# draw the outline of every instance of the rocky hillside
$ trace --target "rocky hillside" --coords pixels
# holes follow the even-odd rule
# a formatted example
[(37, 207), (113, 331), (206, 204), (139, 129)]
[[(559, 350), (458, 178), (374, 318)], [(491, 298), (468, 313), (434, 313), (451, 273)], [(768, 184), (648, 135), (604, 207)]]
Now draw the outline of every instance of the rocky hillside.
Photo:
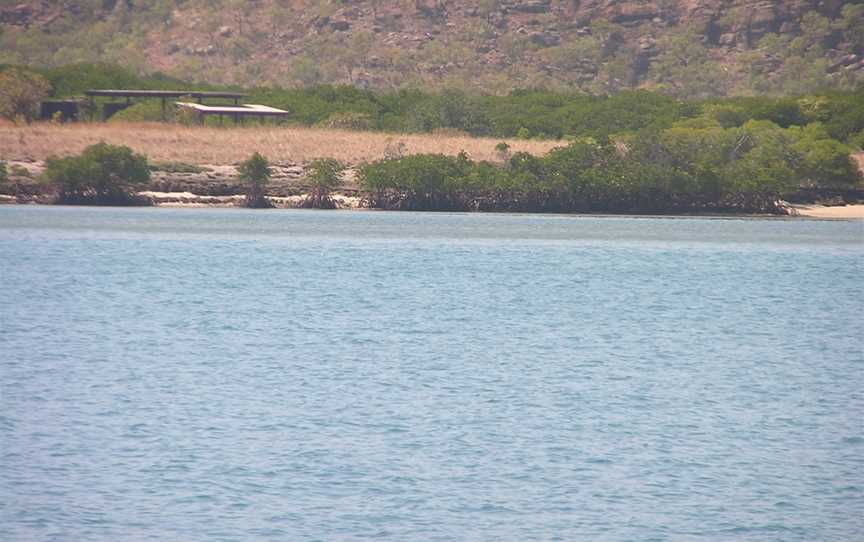
[(148, 72), (159, 71), (186, 79), (249, 85), (307, 85), (319, 83), (345, 83), (384, 90), (408, 86), (453, 87), (501, 94), (514, 88), (543, 87), (605, 93), (632, 87), (662, 89), (682, 96), (699, 97), (717, 94), (802, 93), (828, 87), (850, 89), (864, 83), (864, 3), (833, 0), (791, 0), (780, 2), (760, 0), (339, 0), (153, 0), (45, 0), (26, 2), (0, 0), (0, 62), (51, 66), (80, 61), (108, 61)]

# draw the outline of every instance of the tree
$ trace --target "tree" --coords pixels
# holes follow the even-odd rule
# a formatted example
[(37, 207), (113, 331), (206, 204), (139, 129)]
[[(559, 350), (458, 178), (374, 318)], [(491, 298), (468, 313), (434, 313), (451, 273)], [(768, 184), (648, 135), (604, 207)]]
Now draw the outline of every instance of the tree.
[(812, 139), (804, 137), (794, 147), (802, 156), (800, 168), (802, 175), (813, 184), (820, 187), (835, 187), (854, 186), (859, 183), (861, 178), (857, 166), (851, 155), (851, 148), (833, 139), (828, 138)]
[(141, 154), (135, 154), (129, 147), (109, 145), (103, 142), (87, 147), (80, 155), (63, 158), (49, 158), (46, 162), (46, 167), (43, 178), (55, 186), (58, 192), (58, 203), (75, 204), (113, 204), (126, 205), (144, 203), (133, 193), (149, 183), (150, 175), (146, 157)]
[(861, 32), (862, 25), (864, 25), (864, 5), (852, 3), (844, 5), (841, 12), (841, 16), (834, 24), (835, 28), (841, 31), (844, 40), (848, 42), (853, 46), (853, 50), (860, 50), (864, 45), (864, 33)]
[(742, 126), (742, 145), (736, 146), (741, 152), (735, 155), (723, 172), (724, 177), (736, 199), (734, 203), (738, 208), (773, 212), (777, 211), (777, 201), (789, 192), (793, 192), (800, 187), (800, 178), (796, 171), (800, 156), (793, 147), (795, 136), (791, 131), (782, 129), (770, 121), (749, 121)]
[(256, 208), (268, 208), (272, 206), (266, 196), (265, 192), (266, 186), (269, 181), (271, 175), (268, 160), (256, 151), (250, 158), (240, 164), (238, 171), (241, 180), (247, 184), (247, 190), (245, 202), (245, 207)]
[(48, 96), (51, 86), (45, 78), (38, 74), (25, 70), (13, 67), (0, 71), (0, 116), (17, 123), (21, 119), (29, 123), (36, 115), (39, 103)]
[(490, 122), (480, 100), (462, 92), (451, 90), (446, 91), (423, 102), (410, 112), (409, 124), (412, 129), (429, 132), (439, 128), (452, 128), (464, 131), (474, 135), (487, 135), (491, 131)]

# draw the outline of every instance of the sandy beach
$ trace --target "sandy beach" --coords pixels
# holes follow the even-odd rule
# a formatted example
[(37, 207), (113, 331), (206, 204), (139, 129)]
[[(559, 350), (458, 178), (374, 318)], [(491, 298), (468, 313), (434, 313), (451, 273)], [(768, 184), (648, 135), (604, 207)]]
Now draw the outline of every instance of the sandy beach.
[(811, 204), (805, 205), (801, 204), (789, 206), (797, 213), (797, 216), (812, 218), (841, 219), (855, 219), (864, 220), (864, 204), (856, 204), (840, 206), (827, 206)]

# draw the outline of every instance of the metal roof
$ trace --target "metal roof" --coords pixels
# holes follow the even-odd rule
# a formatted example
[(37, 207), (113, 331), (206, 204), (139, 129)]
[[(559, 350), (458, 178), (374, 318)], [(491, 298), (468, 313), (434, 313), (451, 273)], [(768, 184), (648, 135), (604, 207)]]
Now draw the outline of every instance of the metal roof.
[(196, 103), (186, 102), (176, 102), (177, 105), (184, 108), (191, 109), (199, 113), (208, 114), (240, 115), (243, 116), (286, 116), (290, 114), (288, 111), (259, 104), (246, 104), (234, 106), (210, 106)]
[(246, 94), (229, 92), (191, 91), (143, 90), (126, 90), (104, 89), (86, 90), (85, 95), (92, 96), (127, 97), (140, 97), (175, 98), (187, 96), (195, 98), (225, 98), (238, 99), (246, 96)]

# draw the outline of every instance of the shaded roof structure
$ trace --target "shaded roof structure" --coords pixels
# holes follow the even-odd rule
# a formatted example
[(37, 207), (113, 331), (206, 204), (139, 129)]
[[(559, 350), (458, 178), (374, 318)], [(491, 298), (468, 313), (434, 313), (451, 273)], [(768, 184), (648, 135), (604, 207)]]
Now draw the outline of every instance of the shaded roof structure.
[(146, 98), (177, 98), (186, 96), (199, 99), (210, 98), (225, 98), (238, 100), (246, 96), (246, 94), (230, 92), (192, 91), (178, 90), (130, 90), (108, 89), (85, 90), (85, 95), (93, 97), (120, 97), (131, 98), (135, 97)]
[(291, 115), (288, 111), (268, 106), (257, 104), (246, 104), (230, 106), (212, 106), (189, 102), (175, 102), (178, 107), (192, 111), (202, 119), (206, 116), (218, 115), (221, 119), (222, 116), (229, 116), (234, 118), (235, 122), (245, 117), (279, 117), (283, 118)]
[[(205, 99), (233, 99), (235, 106), (246, 94), (233, 92), (213, 91), (178, 90), (155, 90), (133, 89), (90, 89), (83, 93), (89, 97), (91, 106), (91, 119), (96, 110), (95, 97), (125, 98), (127, 106), (131, 104), (132, 98), (157, 98), (162, 100), (162, 120), (166, 121), (166, 108), (167, 100), (185, 97), (196, 98), (199, 104)], [(115, 106), (108, 109), (107, 104), (103, 109), (103, 118), (106, 119), (123, 106)]]

